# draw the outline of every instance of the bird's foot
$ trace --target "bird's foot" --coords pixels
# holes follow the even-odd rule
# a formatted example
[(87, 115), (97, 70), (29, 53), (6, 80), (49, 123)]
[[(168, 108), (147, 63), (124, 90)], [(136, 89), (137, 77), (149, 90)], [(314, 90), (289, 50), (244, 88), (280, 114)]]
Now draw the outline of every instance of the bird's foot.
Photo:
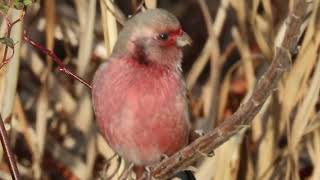
[(205, 134), (204, 130), (200, 129), (197, 129), (193, 132), (195, 133), (200, 136), (200, 137), (205, 135)]
[(165, 154), (162, 154), (160, 158), (160, 160), (161, 162), (169, 158), (169, 156)]
[(200, 137), (204, 136), (204, 134), (205, 134), (203, 130), (199, 129), (195, 129), (197, 130), (191, 131), (190, 136), (189, 138), (191, 142), (192, 142)]

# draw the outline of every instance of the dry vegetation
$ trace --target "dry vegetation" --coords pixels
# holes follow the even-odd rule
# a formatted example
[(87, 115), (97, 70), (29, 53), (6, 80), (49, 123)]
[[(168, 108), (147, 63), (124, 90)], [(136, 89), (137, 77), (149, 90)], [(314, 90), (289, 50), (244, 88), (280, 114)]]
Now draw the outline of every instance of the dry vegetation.
[[(23, 40), (24, 29), (30, 38), (42, 46), (53, 50), (66, 66), (76, 74), (90, 82), (97, 66), (108, 57), (117, 38), (118, 33), (127, 17), (146, 8), (158, 7), (167, 9), (178, 17), (187, 33), (193, 38), (193, 46), (185, 49), (183, 68), (189, 93), (192, 121), (195, 129), (202, 129), (207, 132), (225, 133), (213, 129), (224, 125), (226, 121), (230, 120), (241, 104), (246, 105), (257, 93), (266, 94), (269, 89), (273, 91), (248, 127), (245, 123), (251, 120), (243, 120), (237, 131), (242, 129), (226, 142), (212, 147), (216, 148), (213, 157), (202, 156), (188, 168), (195, 171), (196, 178), (201, 180), (212, 179), (218, 180), (247, 179), (284, 179), (288, 180), (305, 179), (316, 180), (320, 179), (320, 19), (320, 0), (306, 0), (307, 8), (303, 9), (304, 0), (165, 0), (145, 0), (144, 4), (138, 0), (67, 0), (47, 0), (33, 3), (25, 11), (11, 8), (5, 13), (2, 9), (0, 37), (8, 36), (8, 22), (13, 22), (19, 18), (24, 19), (13, 25), (9, 33), (14, 43), (14, 53), (11, 58), (12, 49), (7, 47), (11, 42), (1, 40), (2, 44), (0, 48), (1, 62), (7, 62), (0, 70), (0, 112), (9, 136), (9, 144), (16, 158), (17, 165), (22, 179), (118, 179), (127, 166), (125, 162), (114, 154), (96, 129), (91, 102), (90, 89), (61, 72), (54, 60)], [(281, 57), (277, 59), (277, 50), (279, 46), (290, 52), (292, 64), (288, 67), (275, 66), (270, 68), (271, 62), (282, 61)], [(268, 68), (279, 73), (280, 81), (268, 82), (266, 87), (254, 91), (262, 77), (271, 77), (265, 74)], [(0, 147), (0, 179), (11, 179), (9, 167), (5, 157), (5, 153)], [(297, 27), (292, 26), (290, 18), (297, 18)], [(201, 152), (196, 151), (197, 156), (209, 152), (207, 149)], [(0, 1), (0, 6), (9, 1)], [(300, 1), (299, 7), (294, 5)], [(239, 118), (246, 118), (245, 114)]]

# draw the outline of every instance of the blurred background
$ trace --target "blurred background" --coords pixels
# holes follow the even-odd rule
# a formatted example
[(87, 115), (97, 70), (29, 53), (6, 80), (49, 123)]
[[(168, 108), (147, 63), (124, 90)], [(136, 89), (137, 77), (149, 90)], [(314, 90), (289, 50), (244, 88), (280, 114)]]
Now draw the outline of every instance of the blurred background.
[[(294, 0), (128, 0), (75, 0), (9, 1), (1, 0), (1, 30), (1, 38), (8, 31), (6, 17), (12, 22), (21, 17), (22, 10), (18, 7), (13, 8), (8, 5), (14, 2), (22, 2), (27, 8), (22, 21), (14, 24), (10, 36), (15, 44), (13, 56), (7, 64), (0, 69), (0, 111), (9, 135), (10, 145), (17, 159), (18, 167), (23, 179), (60, 179), (64, 180), (89, 179), (118, 179), (126, 165), (108, 146), (97, 130), (91, 103), (90, 89), (59, 71), (58, 65), (47, 56), (21, 39), (25, 30), (29, 37), (40, 45), (53, 51), (62, 60), (66, 67), (90, 82), (97, 67), (108, 58), (122, 26), (126, 19), (147, 8), (164, 8), (178, 17), (184, 30), (193, 38), (193, 45), (184, 49), (183, 70), (187, 85), (193, 127), (208, 132), (237, 110), (242, 101), (251, 93), (257, 81), (265, 71), (272, 59), (277, 39), (288, 13), (293, 8)], [(285, 74), (274, 93), (269, 98), (247, 131), (242, 131), (217, 149), (214, 156), (201, 159), (194, 164), (196, 178), (202, 180), (215, 180), (288, 179), (305, 179), (316, 180), (320, 179), (320, 66), (319, 56), (320, 38), (319, 0), (309, 0), (308, 14), (301, 28), (302, 37), (293, 56), (291, 69)], [(0, 179), (11, 179), (8, 166), (1, 148), (0, 153)], [(5, 45), (1, 44), (0, 51), (2, 59), (5, 51)], [(7, 57), (13, 51), (9, 49)]]

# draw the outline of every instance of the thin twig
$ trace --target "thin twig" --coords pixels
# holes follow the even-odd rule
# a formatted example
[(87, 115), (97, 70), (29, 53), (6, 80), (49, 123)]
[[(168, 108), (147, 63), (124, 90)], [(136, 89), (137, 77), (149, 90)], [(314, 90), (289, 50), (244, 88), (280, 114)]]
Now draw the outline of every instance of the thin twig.
[(25, 31), (23, 36), (24, 40), (24, 41), (30, 44), (35, 48), (38, 49), (44, 53), (49, 56), (53, 59), (53, 61), (57, 63), (59, 67), (59, 71), (60, 71), (73, 78), (77, 80), (86, 86), (90, 89), (92, 89), (92, 86), (85, 80), (72, 72), (66, 68), (64, 64), (63, 64), (61, 59), (52, 51), (46, 48), (45, 48), (31, 39), (27, 34)]
[(156, 178), (164, 179), (169, 177), (185, 168), (201, 156), (199, 152), (208, 153), (217, 148), (241, 130), (249, 125), (260, 110), (266, 100), (275, 89), (284, 72), (290, 67), (291, 63), (290, 53), (292, 53), (295, 49), (300, 36), (300, 29), (303, 19), (306, 14), (307, 4), (304, 0), (297, 0), (293, 12), (290, 13), (285, 22), (287, 27), (280, 47), (276, 48), (272, 63), (268, 69), (258, 82), (249, 99), (241, 105), (237, 111), (232, 116), (228, 118), (216, 128), (208, 133), (204, 136), (199, 138), (188, 146), (186, 147), (169, 158), (156, 165), (151, 172), (151, 175)]
[[(10, 62), (11, 59), (14, 55), (14, 51), (15, 53), (14, 48), (12, 48), (12, 52), (11, 55), (7, 58), (3, 59), (3, 60), (0, 64), (0, 69), (2, 69), (6, 64)], [(3, 58), (4, 57), (8, 56), (7, 55), (7, 52), (5, 51), (4, 54)], [(8, 49), (6, 45), (5, 49), (6, 50), (7, 49)]]
[[(12, 22), (9, 20), (7, 16), (4, 16), (4, 18), (7, 24), (7, 28), (6, 37), (9, 38), (10, 38), (11, 32), (14, 25), (22, 20), (25, 14), (25, 10), (23, 10), (20, 17), (19, 18)], [(4, 54), (2, 60), (2, 62), (0, 64), (0, 69), (5, 65), (11, 61), (9, 60), (13, 57), (14, 53), (14, 48), (12, 48), (12, 53), (7, 59), (8, 45), (5, 46)]]
[(17, 167), (14, 155), (11, 150), (9, 140), (7, 133), (5, 129), (4, 122), (1, 115), (0, 116), (0, 135), (1, 143), (7, 159), (8, 161), (9, 166), (11, 174), (12, 179), (15, 180), (19, 180), (20, 178), (19, 172)]

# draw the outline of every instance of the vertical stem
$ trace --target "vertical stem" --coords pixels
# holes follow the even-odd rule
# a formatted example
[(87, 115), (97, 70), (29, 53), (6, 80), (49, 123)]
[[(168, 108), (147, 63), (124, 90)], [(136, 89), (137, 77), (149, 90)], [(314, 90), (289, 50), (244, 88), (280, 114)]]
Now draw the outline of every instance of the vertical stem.
[(1, 143), (7, 159), (9, 166), (11, 174), (13, 180), (19, 180), (20, 178), (19, 172), (17, 167), (15, 159), (10, 147), (9, 143), (9, 139), (7, 133), (5, 129), (4, 123), (1, 114), (0, 117), (0, 137)]

